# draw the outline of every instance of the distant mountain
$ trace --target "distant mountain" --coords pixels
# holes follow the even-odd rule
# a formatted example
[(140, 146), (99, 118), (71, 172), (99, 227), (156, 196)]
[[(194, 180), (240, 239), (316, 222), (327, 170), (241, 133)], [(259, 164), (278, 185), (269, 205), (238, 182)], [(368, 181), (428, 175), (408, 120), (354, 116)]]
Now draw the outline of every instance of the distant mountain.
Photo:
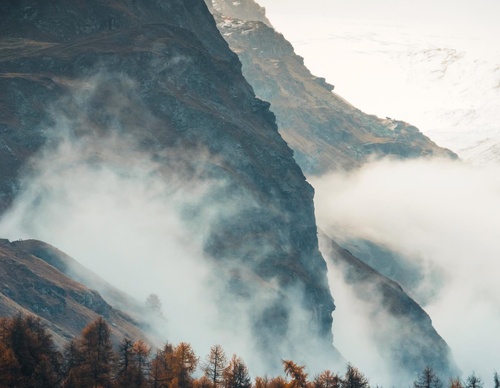
[(32, 314), (42, 319), (52, 334), (57, 345), (61, 347), (68, 343), (73, 337), (79, 336), (82, 329), (90, 322), (101, 316), (110, 324), (113, 341), (117, 344), (124, 336), (132, 339), (147, 338), (139, 322), (123, 312), (113, 307), (96, 291), (78, 283), (37, 255), (36, 251), (51, 249), (48, 245), (35, 241), (26, 242), (22, 241), (10, 242), (6, 240), (0, 240), (0, 280), (2, 287), (0, 294), (0, 316), (13, 316), (19, 313), (24, 314)]
[[(249, 328), (262, 357), (278, 363), (282, 354), (298, 346), (291, 334), (292, 322), (303, 322), (305, 332), (333, 357), (338, 356), (332, 347), (331, 316), (334, 306), (326, 278), (326, 265), (319, 251), (314, 213), (313, 191), (293, 157), (292, 151), (278, 133), (274, 114), (269, 111), (269, 103), (259, 100), (241, 73), (241, 64), (220, 34), (203, 0), (106, 1), (88, 0), (82, 2), (55, 0), (44, 2), (23, 0), (0, 3), (0, 134), (0, 207), (7, 213), (30, 191), (29, 184), (38, 178), (41, 185), (31, 189), (40, 190), (23, 208), (28, 211), (25, 226), (29, 224), (43, 204), (57, 199), (50, 181), (44, 181), (44, 172), (68, 168), (77, 176), (79, 171), (75, 161), (57, 162), (54, 158), (68, 143), (83, 151), (78, 162), (97, 172), (108, 167), (125, 178), (139, 165), (155, 165), (154, 178), (164, 182), (176, 174), (186, 181), (194, 180), (212, 184), (200, 203), (187, 204), (179, 210), (186, 225), (201, 234), (204, 260), (225, 271), (214, 273), (220, 293), (217, 297), (221, 311), (230, 315), (234, 308), (228, 301), (236, 299), (238, 308), (252, 300), (254, 304), (242, 319)], [(33, 251), (55, 264), (52, 250), (36, 247)], [(212, 214), (212, 209), (221, 209), (220, 213)]]
[(280, 133), (294, 151), (296, 160), (306, 175), (319, 175), (329, 171), (356, 167), (373, 158), (387, 156), (399, 158), (416, 158), (424, 156), (436, 156), (457, 158), (453, 152), (439, 147), (415, 127), (405, 122), (387, 118), (383, 119), (364, 113), (333, 92), (334, 86), (327, 83), (324, 78), (313, 76), (306, 67), (302, 58), (295, 54), (293, 47), (285, 38), (266, 23), (249, 19), (242, 20), (231, 17), (239, 6), (230, 1), (224, 1), (225, 7), (217, 7), (222, 11), (231, 9), (230, 15), (216, 12), (217, 25), (233, 51), (237, 53), (243, 65), (243, 73), (252, 85), (258, 97), (271, 103), (272, 109), (276, 116)]
[[(439, 145), (454, 150), (461, 159), (475, 164), (498, 163), (500, 159), (500, 114), (497, 108), (500, 103), (500, 53), (490, 30), (470, 30), (458, 28), (447, 31), (430, 29), (426, 26), (407, 25), (398, 21), (348, 23), (332, 23), (333, 28), (323, 28), (321, 34), (308, 30), (307, 34), (293, 34), (287, 37), (298, 51), (304, 54), (310, 62), (323, 69), (321, 73), (329, 79), (338, 78), (342, 89), (340, 93), (356, 105), (369, 112), (399, 118), (412, 123)], [(317, 63), (319, 58), (329, 62), (328, 67)]]

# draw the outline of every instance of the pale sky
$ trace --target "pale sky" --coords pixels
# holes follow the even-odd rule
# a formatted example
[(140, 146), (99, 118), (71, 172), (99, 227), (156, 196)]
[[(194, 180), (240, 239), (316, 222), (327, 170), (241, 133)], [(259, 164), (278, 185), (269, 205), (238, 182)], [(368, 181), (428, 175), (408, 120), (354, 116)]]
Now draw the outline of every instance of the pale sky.
[(381, 0), (374, 1), (370, 0), (310, 0), (306, 1), (288, 0), (258, 0), (259, 4), (267, 8), (269, 19), (279, 28), (285, 29), (286, 19), (291, 21), (299, 17), (317, 19), (327, 18), (334, 22), (339, 20), (357, 22), (369, 21), (373, 22), (386, 21), (390, 20), (394, 22), (407, 23), (416, 23), (429, 26), (451, 27), (458, 30), (462, 28), (482, 29), (487, 26), (492, 30), (499, 31), (500, 1), (494, 0)]
[[(304, 57), (306, 65), (314, 75), (324, 77), (335, 86), (335, 92), (363, 111), (381, 117), (391, 117), (412, 123), (439, 144), (457, 151), (468, 150), (487, 138), (500, 140), (498, 104), (500, 100), (500, 53), (500, 0), (324, 0), (256, 0), (266, 8), (268, 19), (294, 46), (296, 53)], [(468, 129), (481, 128), (485, 133), (477, 138), (466, 138), (477, 136)], [(474, 116), (461, 117), (472, 111)]]

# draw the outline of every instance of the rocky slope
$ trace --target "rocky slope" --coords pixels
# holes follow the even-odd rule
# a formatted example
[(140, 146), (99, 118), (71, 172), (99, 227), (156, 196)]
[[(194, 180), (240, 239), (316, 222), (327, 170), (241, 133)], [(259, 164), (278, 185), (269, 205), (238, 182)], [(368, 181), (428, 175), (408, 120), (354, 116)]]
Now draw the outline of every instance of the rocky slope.
[[(166, 178), (174, 170), (185, 178), (221, 182), (210, 194), (210, 202), (229, 209), (211, 224), (204, 242), (204, 252), (207, 258), (221, 266), (236, 267), (269, 285), (267, 298), (252, 313), (251, 320), (259, 348), (268, 350), (291, 341), (287, 336), (294, 313), (293, 305), (304, 310), (310, 331), (322, 343), (330, 346), (333, 303), (326, 279), (326, 266), (318, 249), (311, 188), (293, 158), (293, 153), (279, 134), (268, 104), (256, 98), (251, 87), (243, 77), (237, 56), (229, 50), (203, 0), (134, 1), (88, 0), (81, 2), (54, 0), (41, 3), (31, 0), (0, 3), (0, 128), (2, 144), (0, 151), (0, 192), (4, 210), (27, 189), (19, 183), (21, 175), (26, 183), (36, 171), (59, 167), (50, 163), (50, 157), (68, 141), (88, 146), (85, 162), (98, 169), (109, 163), (124, 174), (143, 161), (157, 165), (159, 179)], [(236, 271), (229, 277), (226, 289), (243, 302), (260, 288)], [(185, 210), (185, 222), (192, 226), (202, 221), (204, 206), (200, 205)], [(41, 154), (48, 157), (49, 165), (42, 168), (29, 160)], [(109, 147), (109, 138), (126, 142), (128, 148)], [(42, 195), (30, 205), (35, 209), (41, 200), (49, 200)], [(234, 202), (245, 206), (228, 206)], [(223, 292), (221, 302), (227, 298)]]
[[(215, 2), (213, 11), (220, 31), (242, 62), (244, 74), (253, 86), (258, 96), (271, 102), (272, 109), (276, 114), (280, 132), (294, 151), (297, 162), (308, 175), (322, 174), (340, 169), (348, 169), (360, 166), (376, 157), (413, 158), (434, 156), (456, 158), (455, 154), (436, 145), (416, 128), (404, 122), (367, 115), (353, 106), (333, 92), (334, 87), (321, 78), (313, 76), (305, 66), (302, 58), (296, 55), (291, 44), (268, 23), (258, 20), (246, 19), (243, 12), (237, 17), (240, 5), (230, 1), (223, 1), (224, 7)], [(429, 316), (395, 281), (399, 282), (410, 289), (415, 288), (423, 278), (418, 267), (414, 267), (386, 249), (368, 241), (350, 241), (351, 246), (358, 248), (355, 256), (339, 247), (332, 239), (325, 237), (322, 251), (331, 253), (338, 271), (342, 271), (347, 283), (351, 285), (362, 301), (367, 303), (374, 316), (378, 314), (390, 317), (390, 325), (380, 328), (380, 334), (377, 340), (377, 348), (390, 363), (392, 375), (397, 376), (399, 370), (412, 374), (431, 364), (445, 375), (456, 372), (449, 347), (433, 327)], [(366, 292), (367, 287), (378, 291), (373, 293)], [(394, 329), (400, 334), (391, 336)]]
[[(324, 78), (313, 76), (305, 66), (302, 58), (295, 54), (293, 47), (285, 38), (266, 23), (258, 20), (233, 18), (238, 6), (225, 0), (226, 7), (216, 7), (215, 15), (219, 29), (233, 51), (237, 53), (243, 65), (243, 73), (253, 86), (257, 96), (271, 103), (273, 111), (276, 115), (280, 133), (294, 151), (296, 160), (306, 175), (318, 175), (333, 170), (353, 168), (372, 158), (388, 156), (399, 158), (415, 158), (425, 156), (436, 156), (456, 158), (455, 154), (448, 150), (439, 147), (415, 127), (407, 123), (387, 118), (383, 119), (364, 113), (333, 92), (334, 86), (327, 83)], [(226, 8), (233, 8), (230, 13)]]
[(36, 245), (43, 246), (37, 242), (26, 243), (21, 241), (13, 242), (6, 240), (0, 240), (0, 280), (2, 288), (0, 295), (0, 316), (12, 316), (18, 314), (30, 314), (40, 317), (48, 327), (56, 342), (61, 347), (74, 337), (78, 336), (83, 328), (90, 322), (101, 316), (109, 322), (114, 342), (118, 343), (124, 336), (137, 339), (146, 337), (138, 322), (128, 315), (113, 307), (104, 300), (98, 292), (75, 281), (42, 259), (24, 249), (28, 244), (32, 247)]
[(372, 327), (369, 331), (380, 355), (387, 362), (390, 375), (394, 377), (393, 381), (402, 384), (410, 380), (405, 375), (412, 377), (421, 372), (426, 366), (430, 366), (445, 379), (460, 373), (453, 360), (451, 350), (434, 328), (430, 317), (413, 299), (408, 296), (399, 284), (378, 272), (341, 247), (325, 234), (321, 233), (320, 238), (322, 251), (327, 259), (331, 261), (334, 270), (340, 271), (347, 286), (351, 287), (357, 299), (363, 302), (365, 317)]

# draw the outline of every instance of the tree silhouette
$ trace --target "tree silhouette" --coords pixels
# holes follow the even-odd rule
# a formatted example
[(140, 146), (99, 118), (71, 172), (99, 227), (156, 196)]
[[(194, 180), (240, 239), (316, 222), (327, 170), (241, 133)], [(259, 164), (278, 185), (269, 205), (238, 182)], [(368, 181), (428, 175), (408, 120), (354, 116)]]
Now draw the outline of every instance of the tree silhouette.
[(224, 383), (224, 388), (251, 388), (251, 381), (247, 367), (241, 358), (233, 355), (228, 365), (223, 373)]
[(466, 383), (465, 388), (482, 388), (485, 386), (484, 385), (481, 379), (477, 376), (476, 376), (474, 372), (470, 375), (469, 375), (466, 381)]
[(428, 366), (419, 374), (418, 378), (414, 383), (414, 388), (442, 388), (443, 384), (439, 379), (432, 368)]
[(365, 376), (356, 368), (350, 364), (347, 365), (347, 370), (343, 379), (342, 388), (369, 388), (369, 383)]

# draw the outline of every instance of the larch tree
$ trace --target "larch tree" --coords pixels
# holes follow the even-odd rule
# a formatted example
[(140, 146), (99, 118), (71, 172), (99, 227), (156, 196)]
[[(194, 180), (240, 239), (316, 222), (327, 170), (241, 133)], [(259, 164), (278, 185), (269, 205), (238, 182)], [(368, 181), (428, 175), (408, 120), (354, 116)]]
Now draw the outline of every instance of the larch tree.
[(210, 352), (207, 356), (203, 365), (203, 370), (205, 375), (212, 383), (213, 388), (218, 388), (222, 386), (224, 381), (223, 375), (224, 371), (227, 366), (227, 358), (224, 351), (220, 345), (214, 345), (210, 350)]
[(78, 383), (78, 386), (103, 387), (107, 387), (111, 386), (113, 378), (113, 369), (115, 361), (115, 354), (113, 350), (110, 335), (110, 329), (104, 318), (100, 317), (88, 325), (83, 329), (80, 337), (76, 342), (76, 350), (78, 362), (70, 371), (65, 385), (70, 387), (72, 383)]
[(173, 350), (173, 352), (169, 358), (172, 366), (173, 378), (169, 385), (173, 388), (192, 388), (194, 381), (192, 374), (195, 371), (198, 364), (198, 359), (191, 346), (191, 345), (185, 342), (180, 342)]
[(287, 388), (288, 386), (288, 384), (286, 380), (281, 376), (277, 376), (268, 380), (268, 388)]
[(256, 377), (254, 383), (254, 387), (257, 388), (268, 388), (269, 384), (269, 378), (266, 376), (262, 377)]
[(342, 388), (370, 388), (369, 383), (366, 377), (355, 367), (350, 364), (347, 365), (347, 370), (344, 377), (343, 381)]
[(233, 355), (228, 365), (223, 372), (224, 386), (226, 388), (251, 388), (251, 379), (249, 375), (248, 369), (246, 365), (243, 360), (235, 355)]
[(325, 370), (320, 374), (315, 376), (312, 384), (314, 388), (340, 388), (342, 385), (342, 379), (338, 375), (333, 373), (329, 370)]
[(169, 343), (166, 343), (163, 349), (157, 351), (155, 356), (151, 362), (150, 368), (149, 379), (149, 386), (153, 388), (162, 388), (167, 387), (169, 382), (173, 379), (173, 357), (172, 357), (174, 350), (173, 346)]
[[(16, 370), (17, 376), (15, 379), (18, 381), (19, 386), (36, 386), (41, 388), (58, 386), (61, 375), (61, 355), (56, 349), (51, 336), (39, 318), (31, 316), (23, 316), (20, 314), (14, 317), (3, 320), (0, 324), (0, 337), (4, 346), (2, 351), (3, 365), (4, 368), (10, 368), (12, 373)], [(14, 375), (10, 376), (14, 379)]]
[(290, 360), (282, 360), (283, 367), (284, 369), (285, 375), (291, 378), (291, 380), (288, 385), (289, 388), (306, 388), (307, 384), (307, 373), (305, 373), (305, 366), (300, 366), (292, 361)]

